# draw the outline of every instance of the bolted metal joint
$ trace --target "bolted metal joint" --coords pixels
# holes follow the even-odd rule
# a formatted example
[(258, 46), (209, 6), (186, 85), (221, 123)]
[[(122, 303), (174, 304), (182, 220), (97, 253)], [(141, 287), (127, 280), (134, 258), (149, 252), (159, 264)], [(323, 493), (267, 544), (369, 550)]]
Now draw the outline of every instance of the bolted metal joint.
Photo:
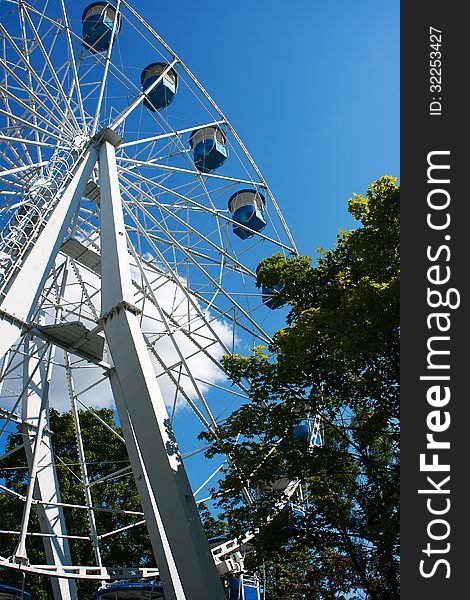
[(97, 142), (99, 148), (104, 142), (108, 142), (116, 148), (123, 142), (123, 138), (110, 128), (106, 127), (93, 136), (92, 140)]
[(141, 313), (141, 309), (134, 305), (124, 300), (115, 306), (102, 315), (98, 322), (98, 323), (102, 328), (106, 321), (111, 318), (122, 310), (126, 310), (133, 314), (137, 315)]

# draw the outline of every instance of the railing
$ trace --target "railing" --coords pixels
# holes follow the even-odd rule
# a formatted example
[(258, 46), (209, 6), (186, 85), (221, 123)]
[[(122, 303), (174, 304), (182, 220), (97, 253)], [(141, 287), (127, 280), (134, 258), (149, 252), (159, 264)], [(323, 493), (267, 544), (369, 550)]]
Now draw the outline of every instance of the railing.
[(33, 246), (56, 204), (60, 192), (66, 185), (77, 157), (78, 149), (74, 148), (73, 142), (62, 144), (55, 149), (42, 174), (37, 176), (27, 190), (24, 199), (10, 208), (14, 211), (0, 233), (0, 301), (4, 295), (9, 282), (21, 265), (25, 257)]

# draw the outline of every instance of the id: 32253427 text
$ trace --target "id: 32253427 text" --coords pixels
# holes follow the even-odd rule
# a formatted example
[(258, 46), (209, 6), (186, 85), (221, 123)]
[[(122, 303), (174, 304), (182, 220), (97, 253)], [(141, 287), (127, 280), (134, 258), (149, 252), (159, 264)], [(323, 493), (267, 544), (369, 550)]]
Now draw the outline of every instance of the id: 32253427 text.
[(441, 30), (430, 26), (429, 31), (429, 90), (431, 94), (431, 100), (429, 104), (429, 114), (432, 116), (440, 116), (442, 112), (442, 32)]

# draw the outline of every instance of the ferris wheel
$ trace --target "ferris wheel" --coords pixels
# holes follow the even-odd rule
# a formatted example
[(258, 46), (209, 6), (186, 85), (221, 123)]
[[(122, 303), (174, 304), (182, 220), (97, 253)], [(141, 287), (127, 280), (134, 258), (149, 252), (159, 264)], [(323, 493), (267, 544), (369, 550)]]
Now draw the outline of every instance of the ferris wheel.
[[(231, 124), (192, 72), (151, 26), (126, 1), (87, 3), (64, 0), (5, 1), (0, 4), (0, 339), (0, 458), (18, 449), (5, 450), (5, 439), (15, 426), (22, 432), (29, 474), (26, 494), (20, 495), (0, 481), (0, 493), (16, 495), (23, 508), (18, 531), (0, 533), (12, 537), (12, 555), (0, 556), (0, 566), (53, 576), (54, 600), (76, 598), (75, 578), (92, 578), (103, 581), (134, 576), (148, 577), (159, 573), (166, 598), (225, 598), (197, 512), (197, 502), (208, 499), (208, 489), (223, 465), (205, 465), (197, 434), (203, 429), (216, 434), (218, 423), (246, 400), (246, 388), (230, 384), (220, 359), (225, 353), (246, 352), (255, 344), (268, 344), (272, 311), (282, 305), (276, 290), (256, 287), (256, 268), (262, 259), (275, 253), (296, 254), (295, 244), (268, 185)], [(100, 532), (95, 518), (101, 482), (91, 481), (87, 467), (87, 450), (80, 432), (81, 413), (102, 406), (115, 406), (126, 444), (144, 513), (128, 528), (146, 521), (158, 570), (131, 564), (119, 570), (102, 563), (99, 540), (122, 532)], [(48, 424), (49, 407), (73, 411), (84, 499), (77, 507), (64, 506), (56, 473), (53, 436)], [(83, 510), (87, 515), (96, 565), (73, 565), (63, 508)], [(30, 511), (38, 509), (48, 564), (33, 565), (28, 556)], [(283, 486), (289, 499), (299, 484), (285, 481)], [(218, 565), (230, 549), (230, 542), (220, 544)], [(315, 443), (319, 422), (305, 435)], [(102, 480), (124, 475), (113, 471)]]

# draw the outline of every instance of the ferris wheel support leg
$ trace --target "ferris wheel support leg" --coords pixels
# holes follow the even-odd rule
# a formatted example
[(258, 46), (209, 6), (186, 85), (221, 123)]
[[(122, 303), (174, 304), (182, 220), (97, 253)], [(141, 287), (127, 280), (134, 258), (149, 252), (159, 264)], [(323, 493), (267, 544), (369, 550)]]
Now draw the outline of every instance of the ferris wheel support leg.
[(101, 145), (99, 161), (101, 193), (100, 203), (102, 275), (102, 322), (114, 364), (111, 382), (146, 520), (165, 595), (165, 600), (224, 600), (225, 596), (200, 519), (162, 396), (158, 385), (133, 302), (134, 297), (114, 149), (108, 141)]
[(49, 274), (74, 213), (77, 208), (98, 156), (98, 151), (94, 146), (90, 146), (80, 161), (70, 182), (64, 191), (59, 201), (35, 243), (25, 259), (19, 271), (13, 275), (13, 279), (9, 284), (8, 290), (0, 306), (0, 358), (11, 347), (19, 336), (21, 324), (29, 319)]
[[(24, 432), (25, 451), (29, 468), (32, 472), (35, 445), (39, 444), (38, 450), (36, 479), (34, 489), (34, 498), (46, 502), (57, 503), (61, 502), (55, 464), (53, 457), (51, 437), (48, 415), (48, 403), (47, 398), (50, 376), (45, 359), (41, 361), (37, 370), (36, 368), (44, 343), (41, 339), (33, 343), (29, 336), (25, 341), (25, 356), (29, 356), (24, 365), (23, 379), (25, 386), (25, 390), (22, 402), (22, 420), (34, 428)], [(37, 508), (41, 532), (46, 535), (44, 539), (44, 546), (48, 563), (58, 566), (73, 564), (68, 541), (65, 537), (66, 529), (63, 508), (59, 506), (38, 504)], [(77, 600), (77, 594), (76, 585), (74, 579), (56, 578), (51, 579), (54, 600)], [(45, 407), (46, 426), (43, 430), (41, 438), (37, 439), (34, 432), (38, 427), (43, 402)]]

